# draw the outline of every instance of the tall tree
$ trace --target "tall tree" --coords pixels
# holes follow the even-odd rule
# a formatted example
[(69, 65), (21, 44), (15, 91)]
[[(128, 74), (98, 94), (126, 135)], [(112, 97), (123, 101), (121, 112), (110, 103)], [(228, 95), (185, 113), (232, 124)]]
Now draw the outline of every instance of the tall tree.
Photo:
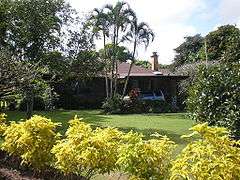
[[(33, 69), (41, 64), (41, 60), (42, 61), (50, 58), (45, 58), (45, 54), (52, 52), (60, 48), (60, 42), (62, 34), (62, 29), (63, 25), (67, 23), (71, 17), (72, 11), (68, 4), (65, 3), (64, 0), (31, 0), (33, 1), (25, 0), (1, 0), (0, 5), (0, 14), (1, 18), (0, 29), (0, 48), (7, 48), (9, 52), (22, 62), (26, 63), (26, 67), (25, 71)], [(26, 80), (25, 83), (21, 83), (21, 89), (25, 89), (24, 93), (27, 97), (27, 101), (29, 108), (28, 117), (31, 115), (33, 103), (34, 94), (36, 87), (40, 84), (36, 82), (37, 77), (39, 68), (37, 68), (34, 72), (33, 76), (29, 76), (30, 79)]]
[(104, 10), (108, 12), (108, 17), (109, 17), (112, 30), (110, 33), (112, 39), (113, 49), (113, 53), (114, 55), (112, 60), (111, 76), (110, 95), (112, 97), (116, 94), (117, 90), (117, 82), (118, 66), (118, 62), (116, 58), (117, 49), (116, 51), (116, 49), (119, 44), (120, 43), (124, 41), (124, 34), (128, 28), (129, 28), (131, 23), (136, 17), (135, 13), (134, 12), (126, 2), (119, 2), (121, 1), (117, 2), (115, 6), (110, 5), (106, 5), (104, 9)]
[(45, 0), (34, 0), (30, 1), (26, 0), (20, 0), (16, 1), (12, 0), (3, 0), (4, 2), (8, 2), (10, 14), (10, 16), (5, 16), (6, 20), (11, 24), (7, 26), (6, 37), (7, 37), (6, 42), (10, 47), (11, 50), (18, 56), (25, 60), (38, 61), (44, 52), (51, 50), (57, 49), (60, 44), (61, 28), (63, 24), (67, 22), (70, 17), (71, 11), (68, 5), (62, 0), (55, 0), (51, 1)]
[(133, 42), (133, 50), (131, 62), (128, 72), (128, 74), (126, 78), (122, 95), (124, 96), (126, 93), (127, 87), (129, 80), (130, 75), (132, 68), (135, 63), (135, 57), (137, 49), (138, 46), (144, 44), (146, 49), (148, 47), (149, 43), (153, 41), (154, 39), (154, 34), (153, 32), (145, 22), (138, 23), (138, 21), (136, 17), (133, 22), (130, 30), (124, 38)]
[(192, 63), (200, 61), (200, 57), (198, 53), (203, 46), (204, 42), (204, 38), (199, 34), (197, 34), (193, 36), (188, 36), (184, 37), (185, 41), (179, 46), (175, 49), (176, 54), (174, 58), (174, 61), (173, 66), (176, 67), (180, 66), (187, 63)]
[[(103, 46), (104, 54), (103, 52), (102, 57), (103, 59), (105, 64), (107, 64), (107, 57), (105, 49), (106, 45), (106, 40), (109, 36), (110, 24), (109, 17), (104, 11), (104, 9), (99, 9), (95, 8), (91, 14), (89, 20), (90, 25), (93, 27), (93, 31), (96, 37), (98, 38), (102, 36), (103, 40)], [(106, 96), (107, 98), (109, 97), (109, 93), (108, 76), (108, 69), (106, 65), (104, 68), (105, 82), (106, 92)]]
[(233, 43), (233, 39), (240, 35), (240, 29), (238, 28), (234, 25), (226, 25), (218, 27), (218, 29), (209, 33), (205, 38), (207, 43), (207, 50), (208, 56), (210, 61), (216, 61), (220, 60), (223, 55), (227, 50), (227, 49), (231, 47)]
[(0, 53), (0, 99), (4, 99), (9, 96), (13, 95), (18, 94), (22, 95), (26, 100), (27, 104), (27, 118), (30, 118), (32, 114), (33, 108), (33, 98), (35, 94), (41, 92), (39, 91), (44, 91), (45, 87), (43, 89), (44, 82), (41, 75), (41, 69), (43, 69), (37, 65), (39, 64), (31, 64), (27, 62), (20, 59), (16, 58), (6, 50), (1, 50)]

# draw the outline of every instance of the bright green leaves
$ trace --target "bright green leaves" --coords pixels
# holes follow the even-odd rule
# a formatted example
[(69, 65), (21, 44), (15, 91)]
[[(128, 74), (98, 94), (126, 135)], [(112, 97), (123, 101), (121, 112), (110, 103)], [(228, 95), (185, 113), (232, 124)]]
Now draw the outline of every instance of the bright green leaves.
[(189, 90), (189, 97), (187, 101), (188, 109), (192, 114), (193, 119), (197, 120), (199, 122), (207, 122), (212, 125), (224, 126), (230, 129), (232, 134), (237, 137), (240, 136), (240, 110), (239, 106), (240, 100), (240, 75), (239, 77), (240, 69), (240, 64), (238, 63), (232, 64), (222, 64), (216, 65), (209, 67), (201, 67), (198, 72), (196, 79), (193, 86)]

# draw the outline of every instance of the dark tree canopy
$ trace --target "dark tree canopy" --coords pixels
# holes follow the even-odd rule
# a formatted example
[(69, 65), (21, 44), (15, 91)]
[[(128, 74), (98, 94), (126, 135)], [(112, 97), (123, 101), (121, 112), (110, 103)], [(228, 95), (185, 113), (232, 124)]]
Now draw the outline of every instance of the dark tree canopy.
[(1, 34), (0, 47), (4, 47), (7, 48), (17, 56), (22, 58), (26, 60), (32, 60), (37, 61), (41, 57), (44, 52), (51, 50), (57, 49), (60, 44), (61, 28), (70, 18), (71, 10), (67, 4), (62, 0), (54, 0), (50, 1), (46, 0), (17, 0), (19, 1), (11, 0), (1, 0), (0, 13), (1, 19), (0, 30)]
[(179, 66), (187, 63), (191, 63), (194, 62), (199, 61), (200, 57), (199, 59), (198, 53), (201, 48), (202, 48), (203, 44), (203, 42), (204, 38), (199, 34), (198, 34), (194, 36), (188, 36), (184, 38), (185, 40), (182, 44), (175, 49), (176, 55), (174, 59), (174, 62), (175, 66)]
[(215, 61), (220, 60), (223, 55), (226, 51), (234, 45), (234, 38), (236, 41), (236, 37), (238, 37), (239, 39), (240, 33), (240, 29), (233, 25), (224, 25), (226, 26), (221, 26), (216, 30), (212, 32), (211, 32), (205, 37), (207, 42), (207, 50), (208, 56), (210, 61)]

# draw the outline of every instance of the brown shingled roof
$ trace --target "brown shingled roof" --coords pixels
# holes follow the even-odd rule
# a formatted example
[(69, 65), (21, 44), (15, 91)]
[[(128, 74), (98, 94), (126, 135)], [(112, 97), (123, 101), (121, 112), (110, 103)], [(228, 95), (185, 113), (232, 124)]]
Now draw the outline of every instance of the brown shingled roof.
[[(158, 75), (164, 76), (168, 76), (170, 75), (170, 71), (167, 69), (160, 69), (157, 71), (153, 71), (153, 70), (138, 66), (134, 65), (133, 65), (130, 76), (160, 76)], [(127, 76), (130, 65), (130, 63), (120, 63), (118, 67), (118, 73), (120, 77), (121, 78), (125, 78)]]

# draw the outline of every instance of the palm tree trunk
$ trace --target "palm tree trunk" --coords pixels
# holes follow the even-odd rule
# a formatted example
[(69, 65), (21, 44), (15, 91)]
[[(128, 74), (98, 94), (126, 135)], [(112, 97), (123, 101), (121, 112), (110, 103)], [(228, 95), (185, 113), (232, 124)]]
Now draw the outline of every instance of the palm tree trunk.
[(131, 71), (133, 66), (135, 62), (135, 56), (137, 43), (135, 38), (134, 45), (134, 49), (133, 54), (132, 61), (129, 68), (126, 80), (124, 86), (122, 97), (124, 97), (125, 96), (128, 84)]
[(118, 42), (118, 39), (119, 29), (117, 26), (116, 36), (115, 45), (114, 43), (115, 48), (114, 46), (114, 52), (115, 66), (115, 73), (114, 88), (114, 97), (117, 93), (117, 87), (118, 83), (117, 85), (118, 75), (118, 63), (116, 57), (116, 52), (117, 54), (116, 50)]
[(114, 97), (117, 93), (117, 86), (118, 72), (118, 64), (116, 60), (115, 65), (115, 74), (114, 87)]
[(116, 37), (116, 26), (114, 26), (114, 29), (113, 42), (114, 47), (113, 52), (112, 64), (111, 75), (111, 85), (110, 94), (111, 92), (110, 96), (111, 98), (115, 95), (113, 94), (114, 92), (113, 90), (114, 86), (114, 82), (115, 76), (114, 78), (115, 64), (115, 56), (114, 58), (115, 54), (114, 56), (115, 51), (115, 47)]
[[(106, 98), (110, 97), (109, 96), (108, 80), (107, 68), (106, 66), (105, 69), (105, 84), (106, 94)], [(107, 67), (106, 54), (106, 48), (105, 50), (106, 43), (106, 37), (104, 31), (103, 33), (104, 47), (104, 56), (105, 64)]]

